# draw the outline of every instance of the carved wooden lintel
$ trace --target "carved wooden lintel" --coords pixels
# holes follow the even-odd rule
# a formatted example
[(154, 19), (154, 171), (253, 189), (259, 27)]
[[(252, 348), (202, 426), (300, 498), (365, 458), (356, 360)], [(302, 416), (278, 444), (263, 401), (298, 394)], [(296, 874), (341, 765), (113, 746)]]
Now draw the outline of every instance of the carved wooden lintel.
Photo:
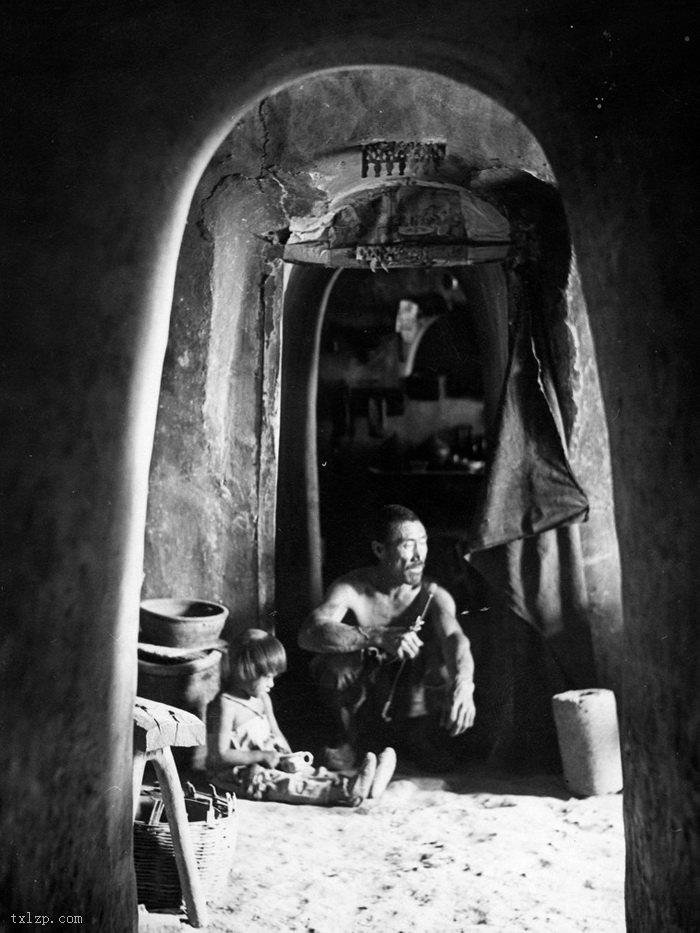
[(446, 156), (446, 144), (442, 142), (400, 141), (373, 141), (362, 146), (362, 178), (367, 177), (371, 166), (375, 177), (380, 177), (383, 166), (387, 175), (393, 175), (396, 167), (398, 175), (403, 175), (408, 166), (432, 167), (435, 171)]
[(470, 265), (475, 263), (501, 261), (507, 258), (509, 250), (508, 243), (478, 244), (434, 244), (404, 243), (406, 244), (359, 245), (355, 248), (354, 255), (355, 262), (362, 265), (367, 264), (372, 271), (386, 270), (392, 267), (416, 267)]

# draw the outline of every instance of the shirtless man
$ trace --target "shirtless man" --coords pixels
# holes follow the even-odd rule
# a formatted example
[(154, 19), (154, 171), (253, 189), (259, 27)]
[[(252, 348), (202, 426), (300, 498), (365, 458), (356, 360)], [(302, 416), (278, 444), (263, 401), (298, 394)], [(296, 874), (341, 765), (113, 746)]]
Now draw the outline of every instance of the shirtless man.
[[(323, 693), (339, 720), (345, 746), (356, 752), (359, 744), (383, 743), (389, 738), (400, 745), (410, 735), (407, 750), (415, 759), (423, 751), (435, 756), (416, 740), (421, 724), (423, 739), (433, 733), (436, 719), (452, 738), (470, 728), (474, 722), (473, 683), (474, 666), (469, 643), (457, 621), (455, 604), (448, 592), (423, 578), (427, 549), (426, 529), (415, 514), (400, 505), (383, 506), (370, 542), (376, 565), (354, 570), (331, 583), (323, 603), (313, 611), (299, 632), (299, 646), (317, 654), (311, 665)], [(412, 630), (415, 621), (426, 614), (421, 631)]]

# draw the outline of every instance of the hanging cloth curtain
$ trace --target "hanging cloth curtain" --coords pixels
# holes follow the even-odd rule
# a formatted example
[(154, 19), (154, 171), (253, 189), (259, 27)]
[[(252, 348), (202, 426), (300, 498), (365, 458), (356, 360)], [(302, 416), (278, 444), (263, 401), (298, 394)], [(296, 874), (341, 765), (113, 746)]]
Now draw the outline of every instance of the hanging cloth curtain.
[(519, 308), (493, 435), (494, 439), (483, 495), (468, 538), (466, 559), (486, 579), (499, 607), (527, 621), (542, 634), (568, 687), (591, 685), (595, 677), (589, 621), (587, 617), (588, 601), (578, 525), (588, 518), (589, 503), (570, 466), (552, 376), (536, 351), (529, 308)]
[(552, 388), (537, 356), (531, 331), (529, 310), (523, 309), (520, 313), (512, 347), (483, 497), (469, 540), (469, 552), (479, 551), (587, 518), (589, 506), (586, 496), (576, 480), (569, 464), (561, 432), (558, 410)]

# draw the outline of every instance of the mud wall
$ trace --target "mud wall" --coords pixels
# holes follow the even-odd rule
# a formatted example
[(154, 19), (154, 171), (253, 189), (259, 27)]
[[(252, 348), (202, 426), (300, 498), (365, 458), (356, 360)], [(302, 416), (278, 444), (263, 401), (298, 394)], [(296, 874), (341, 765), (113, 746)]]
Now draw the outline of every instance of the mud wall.
[(255, 181), (208, 171), (197, 189), (180, 251), (167, 350), (165, 355), (151, 470), (146, 536), (144, 593), (148, 595), (195, 595), (223, 601), (230, 613), (225, 635), (249, 625), (271, 626), (274, 603), (274, 559), (280, 380), (282, 278), (280, 264), (254, 231), (272, 229), (281, 223), (272, 198), (262, 197)]

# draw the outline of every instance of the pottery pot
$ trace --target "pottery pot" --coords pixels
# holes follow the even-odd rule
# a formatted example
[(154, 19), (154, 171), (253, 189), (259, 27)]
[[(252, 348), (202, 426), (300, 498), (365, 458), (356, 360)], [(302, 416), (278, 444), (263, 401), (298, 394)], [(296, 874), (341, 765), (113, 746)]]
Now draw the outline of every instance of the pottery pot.
[(220, 636), (228, 615), (228, 610), (225, 606), (209, 600), (189, 598), (157, 598), (142, 600), (140, 608), (141, 642), (177, 648), (194, 648), (211, 646)]

